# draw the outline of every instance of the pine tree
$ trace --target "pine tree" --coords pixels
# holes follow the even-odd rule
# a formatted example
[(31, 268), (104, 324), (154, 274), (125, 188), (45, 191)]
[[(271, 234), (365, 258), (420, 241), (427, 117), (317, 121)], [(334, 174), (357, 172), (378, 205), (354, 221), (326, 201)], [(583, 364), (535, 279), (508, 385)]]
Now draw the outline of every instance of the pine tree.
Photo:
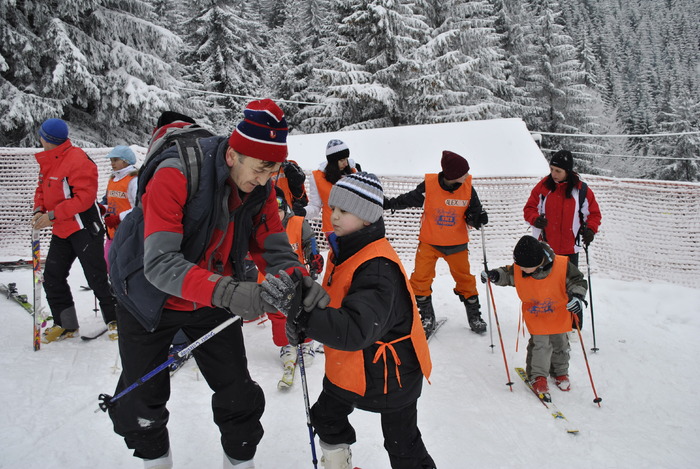
[(336, 21), (339, 21), (336, 54), (325, 69), (319, 71), (319, 81), (327, 87), (323, 99), (323, 106), (316, 106), (320, 114), (311, 120), (305, 119), (302, 124), (306, 131), (327, 131), (383, 127), (405, 124), (409, 114), (405, 109), (406, 97), (410, 92), (404, 84), (410, 81), (418, 65), (411, 55), (414, 50), (420, 46), (427, 32), (427, 27), (404, 2), (393, 0), (338, 0), (333, 4)]
[(657, 144), (651, 147), (657, 156), (666, 156), (677, 160), (666, 160), (656, 173), (651, 176), (657, 179), (664, 179), (700, 182), (700, 136), (696, 133), (700, 127), (700, 103), (687, 92), (677, 98), (672, 99), (667, 109), (661, 113), (662, 121), (660, 128), (664, 133), (686, 133), (685, 135), (665, 137)]
[(155, 25), (152, 9), (147, 2), (136, 0), (117, 0), (97, 3), (85, 0), (55, 1), (1, 3), (3, 39), (0, 43), (3, 97), (0, 101), (0, 112), (3, 116), (0, 145), (34, 145), (36, 141), (36, 128), (47, 117), (61, 117), (70, 123), (72, 141), (85, 145), (127, 143), (144, 143), (152, 124), (152, 116), (169, 107), (177, 108), (179, 97), (173, 90), (181, 84), (175, 54), (182, 44), (178, 37)]
[(255, 8), (243, 0), (230, 1), (218, 0), (199, 0), (193, 3), (194, 17), (187, 25), (188, 34), (187, 42), (193, 48), (187, 64), (193, 80), (199, 83), (206, 91), (221, 94), (216, 101), (217, 105), (210, 110), (209, 116), (217, 128), (230, 130), (231, 122), (236, 121), (246, 103), (257, 97), (264, 97), (269, 94), (263, 86), (263, 76), (267, 59), (266, 45), (262, 38), (260, 24), (261, 20)]
[(500, 117), (508, 112), (508, 104), (498, 96), (508, 94), (505, 90), (509, 85), (506, 81), (506, 63), (504, 59), (504, 51), (499, 48), (499, 37), (494, 28), (496, 19), (492, 5), (486, 1), (465, 2), (455, 0), (425, 1), (424, 14), (428, 24), (432, 29), (431, 38), (418, 51), (422, 75), (414, 81), (421, 86), (414, 86), (417, 92), (409, 98), (409, 102), (420, 122), (453, 122)]

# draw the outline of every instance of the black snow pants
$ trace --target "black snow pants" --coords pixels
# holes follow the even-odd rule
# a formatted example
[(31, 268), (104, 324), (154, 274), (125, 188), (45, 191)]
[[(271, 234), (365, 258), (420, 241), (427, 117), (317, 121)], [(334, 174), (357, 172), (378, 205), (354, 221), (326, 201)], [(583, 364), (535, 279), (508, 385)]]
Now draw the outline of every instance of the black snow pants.
[[(381, 412), (381, 422), (384, 439), (384, 446), (388, 453), (392, 469), (435, 469), (435, 463), (427, 451), (417, 425), (417, 400), (410, 404), (398, 410), (386, 410)], [(341, 400), (323, 390), (311, 410), (311, 416), (312, 424), (318, 435), (320, 440), (330, 445), (345, 444), (353, 444), (356, 440), (355, 430), (350, 423), (348, 417), (356, 407), (351, 403)]]
[[(260, 386), (252, 380), (248, 370), (241, 321), (236, 321), (193, 350), (193, 356), (203, 376), (213, 392), (212, 405), (214, 420), (220, 429), (222, 447), (229, 457), (240, 460), (248, 460), (254, 457), (257, 446), (263, 435), (263, 429), (260, 421), (265, 405), (264, 395)], [(176, 333), (181, 329), (191, 342), (196, 340), (232, 316), (221, 308), (203, 308), (192, 311), (164, 310), (159, 324), (154, 332), (147, 332), (124, 307), (118, 309), (119, 347), (123, 371), (116, 388), (116, 395), (167, 360), (170, 346)], [(164, 370), (119, 399), (109, 411), (116, 433), (124, 437), (127, 446), (134, 450), (134, 456), (146, 459), (155, 459), (164, 455), (170, 449), (167, 427), (169, 412), (166, 405), (170, 396), (170, 375)], [(194, 400), (201, 396), (190, 396)]]
[(68, 311), (67, 315), (76, 318), (75, 306), (72, 294), (67, 280), (72, 266), (77, 257), (83, 269), (86, 280), (99, 302), (105, 324), (116, 319), (116, 301), (111, 293), (104, 256), (104, 235), (94, 235), (89, 233), (87, 229), (82, 229), (64, 239), (54, 235), (51, 239), (43, 273), (44, 279), (43, 285), (46, 296), (55, 324), (68, 328), (77, 328), (77, 324), (63, 324), (61, 318), (63, 311)]

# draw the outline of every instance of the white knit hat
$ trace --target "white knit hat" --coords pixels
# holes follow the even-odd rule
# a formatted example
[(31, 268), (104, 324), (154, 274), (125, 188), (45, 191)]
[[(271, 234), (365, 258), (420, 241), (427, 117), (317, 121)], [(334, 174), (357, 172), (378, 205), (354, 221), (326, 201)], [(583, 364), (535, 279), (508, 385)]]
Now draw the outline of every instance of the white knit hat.
[(338, 139), (333, 139), (328, 142), (326, 149), (326, 157), (328, 162), (333, 162), (341, 160), (349, 157), (349, 148), (347, 144), (342, 141)]
[(384, 198), (382, 186), (377, 176), (371, 173), (361, 172), (357, 172), (343, 177), (334, 185), (330, 193), (328, 204), (332, 207), (337, 207), (345, 211), (352, 213), (362, 220), (373, 223), (383, 216), (383, 206)]

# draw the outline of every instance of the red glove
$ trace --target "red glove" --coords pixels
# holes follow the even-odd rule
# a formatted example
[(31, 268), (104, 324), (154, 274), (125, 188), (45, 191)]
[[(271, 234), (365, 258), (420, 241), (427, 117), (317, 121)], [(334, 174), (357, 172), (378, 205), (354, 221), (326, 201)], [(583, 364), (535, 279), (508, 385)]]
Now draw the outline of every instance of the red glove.
[(103, 216), (106, 214), (107, 209), (104, 205), (100, 204), (98, 204), (99, 212), (100, 210), (100, 215)]
[(104, 217), (104, 219), (105, 225), (109, 228), (111, 228), (116, 229), (120, 222), (120, 218), (119, 215), (108, 215)]
[(317, 278), (320, 273), (323, 269), (324, 265), (324, 261), (323, 257), (319, 254), (312, 255), (309, 261), (310, 273), (313, 279)]

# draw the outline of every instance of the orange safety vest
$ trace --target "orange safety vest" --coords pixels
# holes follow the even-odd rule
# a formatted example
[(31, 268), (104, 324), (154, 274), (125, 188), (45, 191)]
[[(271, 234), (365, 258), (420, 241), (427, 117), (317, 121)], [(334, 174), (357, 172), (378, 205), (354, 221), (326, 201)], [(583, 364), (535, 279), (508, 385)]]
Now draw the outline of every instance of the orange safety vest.
[(514, 272), (515, 287), (522, 304), (522, 310), (523, 318), (530, 333), (534, 335), (546, 335), (564, 333), (572, 330), (572, 317), (566, 306), (568, 302), (568, 295), (566, 289), (566, 282), (568, 257), (556, 255), (552, 269), (548, 276), (543, 279), (535, 279), (531, 276), (523, 277), (521, 268), (517, 264), (513, 264)]
[(453, 246), (469, 242), (468, 230), (465, 215), (469, 206), (472, 189), (472, 176), (468, 175), (463, 184), (455, 191), (451, 193), (441, 188), (439, 182), (437, 174), (425, 174), (425, 198), (419, 237), (420, 241), (428, 244), (440, 246)]
[[(286, 232), (291, 246), (293, 250), (297, 255), (300, 263), (304, 266), (306, 262), (304, 257), (302, 233), (302, 228), (304, 220), (304, 217), (298, 216), (292, 216), (287, 220)], [(258, 284), (265, 280), (265, 275), (261, 272), (259, 272), (258, 279)]]
[[(332, 211), (328, 203), (330, 193), (333, 186), (330, 182), (325, 179), (325, 172), (320, 170), (315, 170), (312, 172), (319, 195), (322, 202), (321, 214), (322, 216), (322, 230), (324, 233), (333, 232), (333, 227), (330, 219), (331, 217)], [(351, 168), (352, 173), (356, 172), (356, 168)]]
[[(386, 238), (381, 238), (364, 247), (357, 253), (338, 266), (333, 265), (329, 255), (330, 267), (326, 269), (323, 284), (331, 299), (329, 306), (335, 308), (339, 308), (351, 285), (352, 279), (356, 269), (365, 262), (377, 257), (384, 257), (396, 263), (402, 271), (408, 291), (413, 299), (412, 291), (402, 264), (397, 254)], [(364, 397), (366, 390), (366, 379), (364, 357), (363, 351), (341, 351), (325, 345), (325, 375), (332, 383), (341, 388)], [(384, 389), (386, 395), (388, 387), (388, 371), (386, 357), (387, 352), (391, 353), (396, 364), (396, 374), (400, 386), (401, 384), (399, 370), (401, 363), (393, 346), (397, 342), (410, 339), (416, 352), (423, 375), (429, 379), (432, 365), (426, 338), (415, 302), (413, 300), (413, 321), (410, 334), (399, 338), (387, 343), (380, 341), (374, 342), (380, 346), (375, 355), (373, 364), (383, 358), (385, 380)]]
[[(106, 196), (107, 200), (107, 206), (106, 215), (113, 215), (118, 216), (119, 214), (132, 208), (131, 204), (128, 199), (128, 187), (131, 180), (136, 177), (136, 173), (132, 173), (115, 182), (114, 177), (110, 177), (107, 186)], [(113, 239), (115, 234), (116, 228), (107, 227), (107, 231), (110, 239)]]

